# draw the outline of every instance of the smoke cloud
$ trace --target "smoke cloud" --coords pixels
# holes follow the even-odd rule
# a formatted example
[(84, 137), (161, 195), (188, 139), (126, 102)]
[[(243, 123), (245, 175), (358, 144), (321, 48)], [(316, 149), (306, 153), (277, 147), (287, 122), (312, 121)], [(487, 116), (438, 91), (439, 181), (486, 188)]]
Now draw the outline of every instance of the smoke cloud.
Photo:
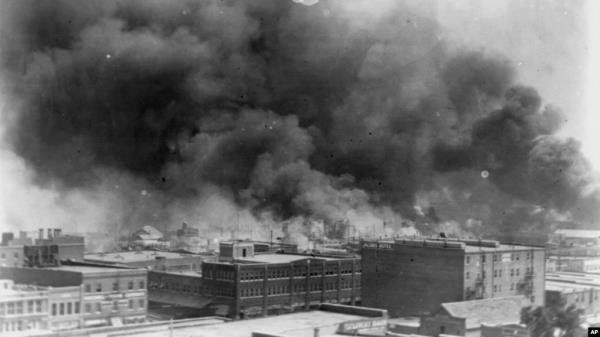
[[(303, 223), (346, 221), (360, 233), (385, 222), (400, 232), (408, 220), (426, 232), (462, 227), (457, 232), (484, 233), (536, 224), (543, 227), (558, 216), (585, 223), (597, 218), (598, 192), (595, 178), (576, 141), (555, 136), (563, 118), (556, 108), (547, 106), (534, 88), (519, 84), (516, 66), (506, 57), (496, 53), (454, 47), (442, 37), (443, 31), (435, 18), (436, 4), (384, 2), (375, 7), (362, 2), (328, 1), (302, 3), (275, 1), (238, 2), (152, 1), (23, 1), (3, 4), (1, 52), (4, 99), (4, 159), (20, 164), (18, 176), (27, 177), (14, 188), (34, 189), (33, 196), (49, 204), (47, 221), (75, 223), (81, 231), (103, 228), (123, 233), (149, 223), (166, 229), (185, 221), (222, 236), (249, 227), (250, 236), (265, 238), (270, 230), (302, 232)], [(9, 228), (27, 227), (30, 220), (19, 212), (2, 219)], [(378, 235), (393, 234), (389, 227)], [(304, 237), (315, 231), (306, 227)]]

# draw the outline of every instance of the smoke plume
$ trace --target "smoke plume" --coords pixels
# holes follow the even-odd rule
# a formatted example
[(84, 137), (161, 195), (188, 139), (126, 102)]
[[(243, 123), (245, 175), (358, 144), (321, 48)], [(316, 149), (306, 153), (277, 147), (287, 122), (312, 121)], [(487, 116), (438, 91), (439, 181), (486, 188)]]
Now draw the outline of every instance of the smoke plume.
[[(167, 229), (184, 221), (220, 235), (246, 228), (263, 239), (275, 224), (290, 220), (293, 225), (275, 226), (278, 231), (314, 221), (347, 221), (360, 232), (385, 222), (400, 230), (406, 221), (414, 222), (425, 231), (445, 230), (461, 223), (468, 232), (487, 232), (533, 224), (536, 216), (589, 222), (597, 216), (598, 194), (596, 180), (576, 141), (555, 136), (562, 120), (557, 109), (546, 105), (535, 89), (518, 83), (518, 71), (507, 57), (491, 52), (450, 46), (435, 18), (436, 4), (384, 2), (372, 8), (364, 2), (328, 1), (300, 3), (279, 1), (22, 1), (3, 4), (1, 45), (5, 123), (3, 156), (19, 162), (26, 177), (21, 185), (51, 195), (50, 200), (63, 213), (40, 221), (72, 221), (87, 230), (102, 228), (124, 232), (150, 223)], [(29, 225), (19, 213), (2, 220), (13, 229)]]

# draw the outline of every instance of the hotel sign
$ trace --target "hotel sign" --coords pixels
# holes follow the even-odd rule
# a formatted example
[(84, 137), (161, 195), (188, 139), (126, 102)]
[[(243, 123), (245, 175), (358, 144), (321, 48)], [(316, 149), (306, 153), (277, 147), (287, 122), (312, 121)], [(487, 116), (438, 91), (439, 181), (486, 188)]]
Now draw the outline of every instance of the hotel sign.
[(375, 318), (373, 319), (360, 320), (352, 321), (345, 322), (339, 325), (338, 333), (347, 334), (352, 334), (357, 332), (361, 330), (368, 329), (386, 327), (387, 325), (387, 319), (383, 318)]

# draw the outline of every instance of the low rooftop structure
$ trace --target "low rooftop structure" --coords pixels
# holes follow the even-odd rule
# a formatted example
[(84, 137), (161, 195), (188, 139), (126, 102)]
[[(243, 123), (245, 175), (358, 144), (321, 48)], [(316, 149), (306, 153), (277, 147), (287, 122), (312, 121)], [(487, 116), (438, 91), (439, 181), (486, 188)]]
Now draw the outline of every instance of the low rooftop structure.
[(166, 271), (200, 271), (202, 262), (208, 260), (216, 260), (216, 256), (163, 251), (142, 250), (136, 251), (124, 251), (108, 253), (85, 254), (85, 261), (89, 262), (113, 265), (117, 265)]
[[(313, 337), (316, 330), (322, 336), (329, 336), (354, 335), (353, 331), (360, 330), (379, 331), (382, 337), (385, 333), (387, 318), (384, 310), (345, 306), (337, 306), (337, 308), (329, 307), (324, 307), (320, 310), (293, 313), (270, 317), (236, 321), (219, 324), (203, 325), (200, 332), (197, 327), (175, 327), (168, 335), (175, 337), (201, 336), (206, 337), (220, 337), (224, 336), (233, 337), (272, 336)], [(165, 331), (158, 329), (151, 331), (147, 329), (140, 329), (139, 333), (133, 330), (128, 332), (128, 336), (161, 337), (165, 335)], [(107, 332), (106, 337), (117, 336)]]
[(512, 324), (519, 324), (521, 311), (527, 301), (521, 295), (501, 298), (492, 298), (479, 300), (443, 303), (438, 311), (431, 315), (423, 316), (421, 322), (419, 333), (430, 336), (434, 336), (440, 334), (452, 334), (462, 336), (468, 336), (481, 330), (483, 325), (488, 326), (496, 326)]

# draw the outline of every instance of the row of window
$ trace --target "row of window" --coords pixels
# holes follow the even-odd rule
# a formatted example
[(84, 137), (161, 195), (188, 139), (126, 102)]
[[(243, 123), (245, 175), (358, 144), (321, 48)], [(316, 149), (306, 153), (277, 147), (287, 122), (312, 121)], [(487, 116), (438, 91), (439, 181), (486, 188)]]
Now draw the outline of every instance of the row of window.
[[(98, 313), (102, 313), (102, 303), (97, 302), (95, 303), (85, 303), (85, 314)], [(140, 309), (145, 309), (145, 299), (137, 299), (137, 309), (135, 306), (136, 301), (130, 298), (127, 303), (129, 310)], [(119, 310), (119, 302), (114, 300), (111, 311), (115, 312)]]
[(41, 328), (43, 325), (43, 321), (39, 319), (29, 319), (25, 320), (20, 320), (16, 321), (4, 322), (0, 325), (0, 333), (2, 332), (21, 331)]
[[(521, 257), (521, 253), (510, 253), (510, 255), (506, 255), (506, 258), (504, 255), (509, 253), (505, 253), (503, 254), (492, 254), (493, 262), (499, 262), (497, 261), (507, 262), (508, 260), (513, 261), (519, 261)], [(527, 251), (526, 253), (525, 251), (525, 259), (528, 260), (533, 259), (533, 252), (531, 252)], [(487, 258), (487, 254), (483, 254), (479, 255), (481, 263), (485, 263)], [(471, 256), (467, 254), (466, 259), (466, 264), (469, 264), (471, 260)]]
[(61, 316), (66, 315), (79, 314), (80, 312), (80, 302), (63, 302), (59, 303), (53, 303), (52, 306), (51, 312), (52, 316)]
[(8, 302), (0, 303), (0, 316), (7, 315), (17, 315), (27, 313), (31, 314), (32, 313), (42, 313), (42, 300), (28, 300), (26, 303), (23, 301)]
[[(121, 285), (119, 281), (114, 281), (112, 285), (112, 290), (114, 291), (125, 290), (134, 290), (136, 285), (134, 280), (129, 280), (124, 287), (125, 288), (121, 288)], [(101, 292), (103, 291), (103, 287), (102, 283), (96, 283), (94, 288), (95, 292)], [(137, 283), (137, 289), (145, 289), (145, 281), (140, 279)], [(85, 292), (87, 293), (91, 293), (92, 291), (92, 284), (88, 283), (86, 283), (84, 287), (85, 287)]]
[[(2, 259), (6, 259), (6, 255), (3, 251), (1, 254), (0, 252), (0, 258)], [(14, 252), (13, 255), (14, 258), (19, 258), (19, 254), (18, 252)]]
[[(310, 283), (308, 289), (311, 292), (324, 290), (329, 291), (337, 290), (337, 282), (325, 282), (323, 285), (320, 281), (315, 283)], [(247, 297), (264, 296), (263, 287), (256, 287), (250, 288), (241, 289), (240, 292), (241, 297)], [(267, 287), (267, 295), (289, 294), (289, 287), (286, 285), (277, 286)], [(302, 293), (307, 291), (305, 283), (297, 283), (293, 285), (293, 293)], [(340, 289), (351, 289), (352, 282), (351, 278), (346, 280), (341, 280)], [(356, 279), (356, 287), (360, 287), (360, 280)]]
[[(149, 289), (161, 289), (187, 293), (192, 294), (201, 294), (203, 290), (203, 287), (199, 285), (194, 285), (182, 284), (178, 282), (160, 281), (161, 282), (153, 281), (149, 281)], [(204, 286), (204, 291), (208, 290), (207, 286)]]
[[(520, 268), (511, 268), (510, 271), (510, 276), (512, 277), (516, 276), (520, 276)], [(495, 278), (499, 277), (502, 277), (502, 269), (495, 269), (493, 272), (493, 277)], [(525, 271), (526, 275), (529, 275), (533, 273), (533, 267), (527, 267)], [(482, 271), (482, 274), (477, 273), (477, 278), (481, 277), (480, 276), (484, 279), (486, 278), (486, 270)], [(466, 271), (466, 279), (470, 279), (470, 272)]]
[(205, 278), (209, 279), (224, 280), (234, 280), (235, 275), (233, 271), (221, 270), (213, 270), (209, 269), (203, 274), (205, 274)]

